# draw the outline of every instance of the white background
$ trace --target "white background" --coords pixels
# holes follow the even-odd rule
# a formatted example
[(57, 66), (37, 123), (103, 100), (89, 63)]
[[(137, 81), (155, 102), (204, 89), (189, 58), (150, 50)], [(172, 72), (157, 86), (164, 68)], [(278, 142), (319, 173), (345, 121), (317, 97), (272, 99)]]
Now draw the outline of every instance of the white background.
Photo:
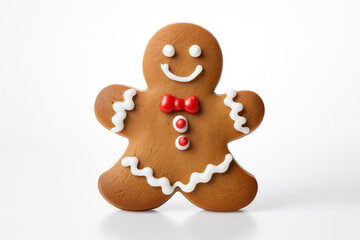
[[(360, 203), (360, 155), (359, 151), (360, 119), (360, 5), (359, 1), (163, 1), (11, 1), (1, 0), (0, 8), (0, 239), (241, 239), (359, 239)], [(192, 22), (207, 28), (216, 36), (222, 47), (224, 58), (223, 76), (216, 91), (221, 94), (229, 88), (254, 90), (263, 98), (266, 106), (266, 113), (263, 123), (258, 130), (246, 138), (230, 144), (230, 150), (242, 166), (257, 177), (259, 184), (258, 196), (250, 206), (241, 211), (230, 213), (216, 213), (204, 211), (192, 205), (179, 193), (158, 210), (147, 212), (127, 212), (115, 209), (102, 198), (97, 189), (97, 177), (117, 161), (127, 146), (127, 140), (109, 132), (96, 121), (93, 111), (94, 100), (101, 89), (110, 84), (124, 84), (145, 90), (146, 84), (142, 75), (142, 56), (148, 40), (160, 27), (175, 22)]]

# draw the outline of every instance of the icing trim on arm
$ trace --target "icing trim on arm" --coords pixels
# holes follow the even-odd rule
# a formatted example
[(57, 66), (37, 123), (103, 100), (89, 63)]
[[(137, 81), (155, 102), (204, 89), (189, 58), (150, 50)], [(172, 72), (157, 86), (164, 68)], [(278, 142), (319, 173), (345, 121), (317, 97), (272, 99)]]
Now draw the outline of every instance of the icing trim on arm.
[(112, 123), (116, 126), (111, 129), (111, 133), (112, 132), (116, 133), (121, 131), (124, 127), (124, 119), (125, 119), (127, 115), (126, 110), (129, 111), (133, 110), (135, 106), (133, 99), (133, 98), (136, 94), (136, 90), (134, 89), (128, 89), (123, 93), (124, 101), (120, 102), (114, 102), (113, 107), (113, 108), (116, 113), (112, 118)]
[(226, 172), (233, 158), (231, 154), (226, 154), (225, 159), (223, 162), (216, 166), (212, 164), (208, 164), (205, 169), (203, 173), (194, 172), (191, 174), (189, 182), (186, 185), (179, 181), (176, 182), (171, 186), (169, 179), (165, 177), (157, 178), (153, 177), (153, 171), (150, 167), (146, 167), (142, 169), (138, 169), (137, 166), (139, 161), (137, 157), (127, 157), (123, 158), (121, 162), (122, 166), (126, 167), (130, 167), (132, 174), (136, 176), (145, 176), (147, 181), (150, 186), (155, 187), (161, 187), (162, 192), (166, 195), (169, 195), (173, 193), (176, 187), (178, 187), (184, 192), (188, 193), (193, 191), (198, 183), (206, 183), (210, 181), (214, 173), (222, 173)]
[(242, 116), (239, 116), (239, 111), (240, 113), (243, 109), (243, 105), (241, 103), (237, 103), (233, 101), (233, 99), (237, 94), (237, 92), (233, 89), (229, 89), (226, 94), (226, 96), (224, 100), (224, 104), (230, 108), (231, 108), (230, 114), (229, 114), (231, 119), (234, 120), (234, 127), (236, 130), (245, 134), (248, 134), (250, 131), (251, 130), (247, 127), (243, 127), (242, 125), (246, 123), (246, 118)]

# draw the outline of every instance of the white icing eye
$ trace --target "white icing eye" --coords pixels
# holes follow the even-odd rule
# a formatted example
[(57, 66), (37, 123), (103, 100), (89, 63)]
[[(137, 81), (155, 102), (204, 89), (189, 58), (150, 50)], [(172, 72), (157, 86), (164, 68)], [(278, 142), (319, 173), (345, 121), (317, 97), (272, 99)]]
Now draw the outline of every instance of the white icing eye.
[(175, 48), (171, 45), (165, 45), (163, 49), (163, 53), (166, 57), (170, 57), (174, 56), (175, 52)]
[(189, 49), (189, 54), (193, 57), (199, 57), (201, 54), (201, 48), (197, 45), (192, 45)]

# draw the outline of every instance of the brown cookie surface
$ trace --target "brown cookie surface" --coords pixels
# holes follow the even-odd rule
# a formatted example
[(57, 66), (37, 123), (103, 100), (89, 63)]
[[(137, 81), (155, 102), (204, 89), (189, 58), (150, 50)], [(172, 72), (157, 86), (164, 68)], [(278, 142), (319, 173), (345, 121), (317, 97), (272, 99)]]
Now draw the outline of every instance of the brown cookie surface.
[(231, 211), (246, 207), (254, 198), (257, 191), (257, 183), (254, 177), (239, 166), (227, 149), (227, 143), (247, 135), (258, 127), (264, 117), (264, 106), (260, 96), (250, 91), (230, 91), (223, 95), (214, 95), (214, 90), (220, 78), (222, 67), (222, 56), (218, 41), (206, 30), (193, 24), (180, 23), (167, 26), (161, 29), (152, 37), (145, 51), (143, 62), (143, 70), (148, 89), (141, 91), (123, 85), (114, 85), (107, 87), (99, 93), (95, 103), (96, 116), (100, 123), (110, 130), (129, 139), (129, 146), (119, 161), (99, 178), (99, 188), (104, 198), (116, 207), (127, 210), (143, 210), (155, 208), (167, 201), (176, 191), (180, 191), (194, 204), (205, 209), (217, 211)]

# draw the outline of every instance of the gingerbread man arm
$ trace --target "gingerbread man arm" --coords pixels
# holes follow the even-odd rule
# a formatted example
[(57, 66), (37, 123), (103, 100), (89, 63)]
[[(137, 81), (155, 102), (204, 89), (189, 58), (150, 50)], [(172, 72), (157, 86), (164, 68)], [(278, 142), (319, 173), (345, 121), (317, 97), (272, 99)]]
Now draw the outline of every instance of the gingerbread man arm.
[(98, 120), (104, 127), (113, 132), (123, 136), (126, 136), (127, 115), (136, 108), (135, 103), (136, 95), (138, 95), (140, 91), (121, 85), (111, 85), (104, 88), (98, 95), (95, 102), (95, 114)]
[(236, 91), (231, 89), (224, 95), (220, 95), (219, 97), (222, 102), (222, 108), (221, 113), (225, 112), (226, 116), (220, 116), (225, 119), (223, 119), (223, 123), (220, 130), (228, 141), (234, 140), (242, 137), (254, 131), (260, 124), (264, 116), (265, 111), (264, 104), (261, 98), (255, 93), (251, 91)]

